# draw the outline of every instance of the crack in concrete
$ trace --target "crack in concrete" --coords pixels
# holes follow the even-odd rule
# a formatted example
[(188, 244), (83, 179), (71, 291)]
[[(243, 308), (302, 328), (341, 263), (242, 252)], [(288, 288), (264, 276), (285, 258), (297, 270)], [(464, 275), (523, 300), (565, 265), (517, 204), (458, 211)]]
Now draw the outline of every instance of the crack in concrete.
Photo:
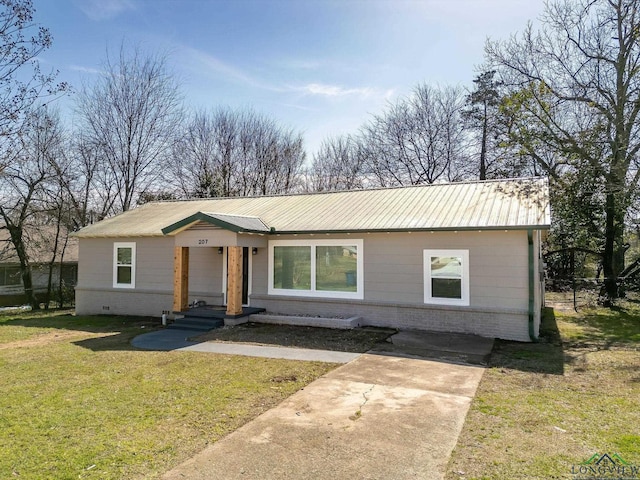
[(376, 385), (374, 383), (368, 390), (362, 393), (362, 395), (364, 398), (364, 402), (361, 403), (358, 409), (355, 413), (355, 414), (350, 417), (350, 419), (355, 421), (356, 420), (362, 417), (362, 409), (367, 403), (369, 399), (366, 394), (370, 393), (374, 389)]

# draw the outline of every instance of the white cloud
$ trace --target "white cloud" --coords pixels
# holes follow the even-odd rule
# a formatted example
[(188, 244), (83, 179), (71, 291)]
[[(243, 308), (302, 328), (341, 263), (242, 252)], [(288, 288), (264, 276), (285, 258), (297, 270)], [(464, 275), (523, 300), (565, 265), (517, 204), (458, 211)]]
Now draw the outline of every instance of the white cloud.
[(393, 95), (394, 91), (392, 90), (381, 90), (373, 87), (347, 88), (337, 85), (330, 85), (318, 83), (312, 83), (296, 88), (300, 91), (308, 95), (314, 95), (332, 98), (341, 97), (356, 97), (365, 98), (380, 97), (387, 99)]
[(77, 0), (76, 4), (83, 12), (86, 16), (95, 21), (107, 20), (115, 17), (124, 11), (136, 9), (132, 0)]
[(104, 71), (99, 69), (77, 65), (71, 65), (70, 64), (69, 69), (73, 71), (78, 71), (78, 72), (91, 74), (102, 75), (105, 73)]

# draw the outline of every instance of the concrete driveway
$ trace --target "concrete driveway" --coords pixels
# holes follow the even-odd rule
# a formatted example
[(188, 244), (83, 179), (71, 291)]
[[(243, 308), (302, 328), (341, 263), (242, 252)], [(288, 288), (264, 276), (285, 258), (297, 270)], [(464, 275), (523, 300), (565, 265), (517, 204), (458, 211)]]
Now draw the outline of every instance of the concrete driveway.
[(482, 367), (398, 356), (368, 353), (330, 372), (255, 419), (166, 474), (163, 479), (251, 479), (259, 480), (306, 479), (323, 480), (358, 479), (443, 479), (449, 456), (456, 443), (471, 401), (484, 371)]

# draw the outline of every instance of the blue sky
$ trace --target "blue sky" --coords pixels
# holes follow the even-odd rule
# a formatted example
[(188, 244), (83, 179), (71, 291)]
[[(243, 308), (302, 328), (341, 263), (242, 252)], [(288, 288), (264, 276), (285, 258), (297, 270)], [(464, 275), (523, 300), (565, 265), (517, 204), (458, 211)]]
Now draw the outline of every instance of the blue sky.
[[(238, 108), (250, 107), (274, 118), (281, 124), (303, 132), (310, 156), (325, 136), (355, 132), (372, 114), (381, 113), (387, 103), (408, 94), (417, 83), (471, 85), (477, 66), (483, 62), (483, 46), (486, 38), (507, 38), (509, 34), (524, 30), (527, 20), (535, 20), (543, 10), (543, 0), (236, 0), (34, 0), (37, 22), (49, 28), (54, 38), (53, 47), (42, 54), (42, 63), (60, 71), (59, 80), (69, 81), (76, 90), (99, 74), (108, 52), (115, 53), (123, 40), (146, 51), (168, 52), (170, 66), (181, 84), (187, 106), (195, 108), (212, 108), (222, 105)], [(71, 101), (62, 102), (63, 115), (71, 116)]]

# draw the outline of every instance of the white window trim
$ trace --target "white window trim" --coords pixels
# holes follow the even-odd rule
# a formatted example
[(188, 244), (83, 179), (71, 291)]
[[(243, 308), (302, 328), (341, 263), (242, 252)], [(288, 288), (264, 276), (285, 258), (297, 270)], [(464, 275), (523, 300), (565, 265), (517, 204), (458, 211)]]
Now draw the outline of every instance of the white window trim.
[[(136, 276), (136, 242), (114, 242), (113, 257), (113, 288), (127, 288), (131, 289), (135, 288)], [(117, 270), (118, 266), (117, 259), (118, 248), (131, 248), (132, 253), (131, 264), (131, 283), (124, 284), (122, 283), (117, 283)]]
[[(269, 253), (268, 262), (268, 295), (274, 295), (329, 298), (360, 299), (364, 299), (364, 260), (363, 239), (343, 239), (309, 240), (270, 240), (268, 248)], [(345, 292), (316, 290), (316, 246), (355, 246), (357, 250), (356, 274), (357, 278), (356, 288), (356, 292)], [(274, 288), (273, 280), (274, 270), (274, 246), (290, 246), (311, 247), (311, 290), (299, 290)]]
[[(469, 279), (469, 250), (453, 250), (431, 249), (425, 249), (423, 252), (424, 276), (424, 304), (430, 304), (470, 306)], [(462, 271), (461, 298), (457, 299), (434, 297), (432, 296), (431, 271), (431, 256), (444, 257), (460, 257), (462, 260)]]

